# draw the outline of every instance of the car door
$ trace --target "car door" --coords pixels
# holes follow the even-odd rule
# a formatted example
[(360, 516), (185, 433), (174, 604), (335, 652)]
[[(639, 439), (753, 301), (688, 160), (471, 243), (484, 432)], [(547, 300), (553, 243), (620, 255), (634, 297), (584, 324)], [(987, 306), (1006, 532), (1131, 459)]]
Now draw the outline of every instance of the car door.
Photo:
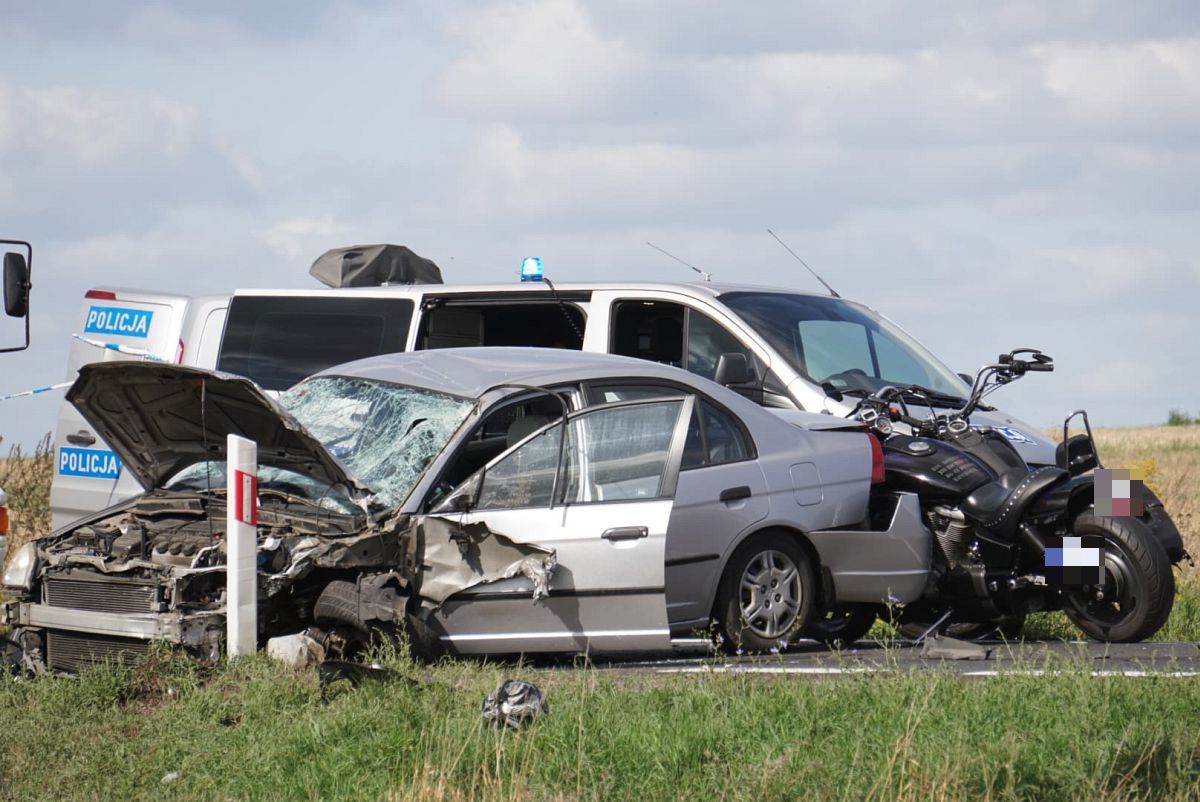
[[(699, 395), (691, 418), (666, 541), (665, 581), (669, 624), (673, 635), (682, 636), (707, 625), (719, 575), (717, 569), (731, 542), (769, 514), (768, 489), (752, 437), (730, 412)], [(684, 393), (683, 388), (632, 380), (593, 383), (587, 389), (591, 402), (599, 403)]]
[(531, 581), (522, 576), (474, 586), (449, 597), (432, 615), (446, 645), (460, 653), (505, 653), (551, 651), (621, 651), (667, 648), (669, 641), (664, 585), (665, 538), (694, 400), (691, 396), (640, 400), (585, 409), (569, 416), (564, 443), (561, 421), (541, 429), (504, 453), (449, 495), (449, 500), (467, 492), (475, 499), (470, 511), (443, 515), (466, 527), (476, 523), (516, 544), (552, 549), (557, 559), (546, 598), (533, 601)]

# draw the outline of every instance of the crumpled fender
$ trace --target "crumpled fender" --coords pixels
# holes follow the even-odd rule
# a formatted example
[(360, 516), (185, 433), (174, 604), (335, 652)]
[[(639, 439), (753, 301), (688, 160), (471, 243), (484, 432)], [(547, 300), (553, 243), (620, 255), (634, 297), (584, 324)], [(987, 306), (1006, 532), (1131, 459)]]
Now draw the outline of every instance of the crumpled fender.
[(521, 575), (532, 581), (534, 601), (548, 595), (551, 576), (556, 566), (556, 553), (552, 550), (528, 544), (517, 543), (499, 533), (491, 532), (484, 523), (461, 524), (449, 518), (428, 516), (417, 519), (420, 574), (415, 584), (417, 596), (438, 605), (454, 594), (476, 585)]

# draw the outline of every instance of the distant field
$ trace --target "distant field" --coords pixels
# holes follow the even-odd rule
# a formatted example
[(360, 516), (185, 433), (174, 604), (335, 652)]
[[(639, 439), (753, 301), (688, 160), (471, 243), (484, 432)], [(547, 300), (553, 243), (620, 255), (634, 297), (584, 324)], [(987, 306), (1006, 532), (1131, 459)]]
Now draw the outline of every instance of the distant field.
[[(1097, 430), (1095, 433), (1101, 458), (1107, 467), (1119, 468), (1140, 467), (1148, 472), (1148, 481), (1158, 494), (1183, 535), (1185, 546), (1192, 555), (1200, 556), (1200, 424), (1188, 426), (1167, 426)], [(1198, 575), (1196, 569), (1189, 569), (1184, 572), (1193, 578)]]

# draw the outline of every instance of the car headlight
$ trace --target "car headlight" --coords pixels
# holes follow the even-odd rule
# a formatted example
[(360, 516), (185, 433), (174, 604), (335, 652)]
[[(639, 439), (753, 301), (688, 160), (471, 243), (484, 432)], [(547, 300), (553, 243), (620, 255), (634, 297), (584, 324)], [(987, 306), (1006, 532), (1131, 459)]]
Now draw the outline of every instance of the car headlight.
[(37, 552), (34, 543), (26, 543), (13, 553), (3, 574), (3, 585), (7, 588), (30, 591), (32, 587), (34, 574), (37, 566)]

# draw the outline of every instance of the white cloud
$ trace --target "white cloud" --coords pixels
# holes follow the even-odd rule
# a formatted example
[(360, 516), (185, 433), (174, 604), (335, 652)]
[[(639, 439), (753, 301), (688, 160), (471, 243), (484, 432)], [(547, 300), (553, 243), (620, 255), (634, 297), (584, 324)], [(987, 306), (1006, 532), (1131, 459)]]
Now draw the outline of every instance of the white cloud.
[(290, 260), (294, 260), (307, 256), (312, 258), (329, 248), (345, 244), (353, 227), (337, 221), (331, 214), (314, 218), (294, 218), (285, 220), (275, 224), (260, 233), (261, 239), (277, 254)]
[(89, 91), (73, 87), (36, 89), (0, 82), (0, 152), (21, 150), (47, 153), (60, 162), (86, 167), (132, 156), (143, 158), (150, 154), (169, 157), (178, 156), (193, 144), (195, 136), (195, 111), (184, 104), (160, 98), (148, 98)]
[(1181, 124), (1193, 126), (1200, 122), (1200, 39), (1178, 39), (1107, 45), (1048, 45), (1035, 47), (1032, 51), (1041, 64), (1045, 88), (1065, 103), (1073, 115), (1088, 123), (1112, 125), (1119, 127), (1158, 128)]
[(647, 64), (645, 57), (619, 40), (598, 35), (584, 6), (575, 0), (535, 0), (531, 2), (505, 3), (466, 12), (451, 24), (450, 33), (467, 47), (464, 55), (449, 66), (438, 83), (437, 98), (443, 106), (475, 117), (518, 116), (556, 119), (600, 114), (621, 100), (621, 93)]

